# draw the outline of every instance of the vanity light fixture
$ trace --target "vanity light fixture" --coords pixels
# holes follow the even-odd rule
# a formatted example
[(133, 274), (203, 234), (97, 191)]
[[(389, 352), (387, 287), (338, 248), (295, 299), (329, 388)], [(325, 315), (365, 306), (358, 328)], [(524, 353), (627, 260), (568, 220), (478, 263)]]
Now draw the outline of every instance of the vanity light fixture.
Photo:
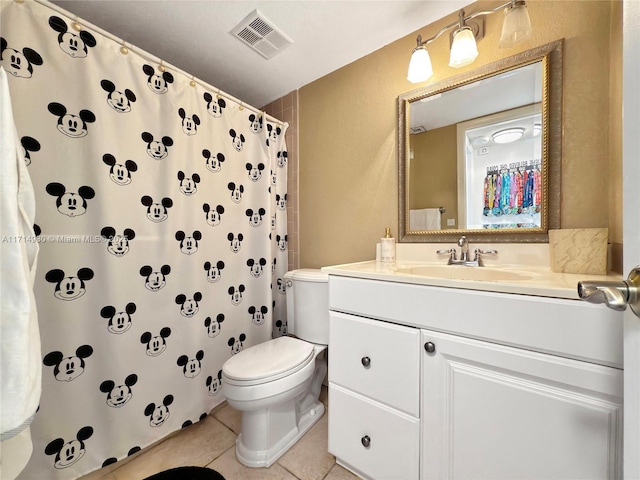
[(459, 10), (459, 19), (439, 30), (434, 36), (423, 41), (420, 34), (417, 38), (417, 45), (414, 49), (410, 60), (407, 78), (411, 83), (425, 82), (433, 73), (431, 61), (426, 45), (434, 41), (449, 29), (456, 28), (451, 35), (451, 49), (449, 67), (460, 68), (473, 62), (478, 55), (477, 42), (484, 37), (484, 19), (480, 16), (504, 10), (504, 17), (502, 33), (499, 44), (500, 48), (511, 47), (516, 43), (530, 37), (532, 30), (525, 0), (511, 0), (491, 10), (479, 11), (466, 16), (464, 10)]
[(492, 134), (492, 138), (495, 143), (501, 144), (510, 143), (518, 140), (523, 137), (524, 132), (524, 128), (520, 127), (514, 127), (501, 130), (496, 132)]

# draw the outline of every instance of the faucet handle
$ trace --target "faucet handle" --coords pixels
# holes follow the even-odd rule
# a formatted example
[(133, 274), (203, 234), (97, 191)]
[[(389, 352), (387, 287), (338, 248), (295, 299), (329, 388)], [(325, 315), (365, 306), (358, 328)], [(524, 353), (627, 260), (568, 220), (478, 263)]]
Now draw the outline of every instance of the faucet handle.
[(484, 250), (477, 248), (479, 249), (475, 249), (475, 254), (476, 256), (481, 255), (489, 255), (494, 256), (498, 254), (498, 251), (494, 249)]
[(475, 260), (478, 264), (478, 266), (483, 266), (482, 260), (482, 256), (486, 255), (491, 256), (496, 256), (498, 253), (498, 251), (494, 249), (483, 250), (478, 248), (474, 250), (475, 256)]
[(454, 247), (447, 249), (440, 249), (436, 251), (437, 256), (438, 255), (449, 255), (449, 264), (453, 261), (457, 261), (456, 251)]

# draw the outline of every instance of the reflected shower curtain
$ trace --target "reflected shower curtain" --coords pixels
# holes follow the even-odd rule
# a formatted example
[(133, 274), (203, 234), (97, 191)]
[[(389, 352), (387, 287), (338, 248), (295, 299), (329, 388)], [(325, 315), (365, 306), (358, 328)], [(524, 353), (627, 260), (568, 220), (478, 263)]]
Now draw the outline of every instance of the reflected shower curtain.
[(75, 31), (72, 20), (41, 4), (2, 2), (2, 64), (8, 73), (16, 124), (36, 194), (36, 237), (21, 240), (40, 243), (40, 252), (35, 290), (42, 338), (43, 390), (39, 411), (32, 426), (34, 453), (21, 479), (72, 479), (123, 458), (178, 429), (198, 421), (224, 399), (221, 393), (221, 367), (231, 355), (287, 331), (282, 277), (287, 268), (286, 203), (286, 148), (284, 142), (285, 125), (270, 122), (263, 116), (177, 74), (130, 52), (123, 55), (119, 45), (86, 26)]

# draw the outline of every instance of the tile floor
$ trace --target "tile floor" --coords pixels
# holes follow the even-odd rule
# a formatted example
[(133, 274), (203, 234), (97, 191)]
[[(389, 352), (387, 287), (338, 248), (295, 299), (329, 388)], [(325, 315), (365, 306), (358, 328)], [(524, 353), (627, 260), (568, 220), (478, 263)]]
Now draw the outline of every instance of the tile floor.
[[(206, 466), (219, 472), (228, 480), (356, 480), (360, 478), (335, 463), (335, 458), (328, 453), (328, 417), (327, 413), (287, 452), (270, 468), (248, 468), (239, 463), (235, 456), (235, 441), (240, 429), (241, 413), (225, 404), (216, 409), (205, 419), (189, 427), (182, 429), (160, 442), (124, 460), (80, 478), (79, 480), (140, 480), (160, 471), (179, 466)], [(327, 405), (326, 387), (322, 388), (321, 400)]]

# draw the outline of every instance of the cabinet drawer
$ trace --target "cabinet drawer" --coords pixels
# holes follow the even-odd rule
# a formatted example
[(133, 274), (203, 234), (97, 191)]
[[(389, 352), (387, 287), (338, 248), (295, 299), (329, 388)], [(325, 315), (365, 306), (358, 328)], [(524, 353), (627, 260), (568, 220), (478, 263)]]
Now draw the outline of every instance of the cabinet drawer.
[(330, 312), (329, 369), (329, 381), (359, 393), (416, 417), (419, 417), (420, 334), (418, 329), (377, 321), (370, 320), (336, 312)]
[[(330, 383), (329, 390), (329, 452), (337, 457), (338, 461), (365, 477), (378, 480), (402, 480), (419, 479), (419, 420), (396, 411)], [(366, 441), (365, 436), (369, 439), (368, 448), (364, 445)]]

